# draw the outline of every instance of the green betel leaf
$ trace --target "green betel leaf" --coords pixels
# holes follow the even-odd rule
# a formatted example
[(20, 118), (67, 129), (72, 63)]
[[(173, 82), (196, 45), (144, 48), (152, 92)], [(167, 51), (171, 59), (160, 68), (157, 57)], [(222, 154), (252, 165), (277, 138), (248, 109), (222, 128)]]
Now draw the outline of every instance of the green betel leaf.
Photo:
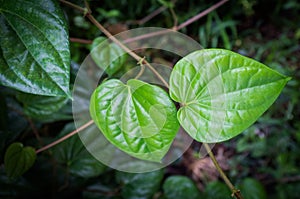
[(177, 114), (178, 120), (183, 127), (195, 140), (208, 143), (219, 142), (229, 139), (239, 134), (257, 120), (270, 106), (274, 102), (289, 79), (289, 78), (279, 73), (256, 61), (233, 52), (227, 50), (217, 49), (207, 49), (194, 52), (181, 59), (175, 66), (170, 77), (170, 95), (173, 100), (180, 102), (181, 106)]
[(70, 61), (69, 42), (67, 26), (63, 13), (56, 1), (52, 0), (17, 0), (13, 1), (1, 1), (0, 6), (0, 84), (25, 92), (35, 94), (51, 96), (70, 96), (69, 86), (70, 74)]
[(141, 159), (160, 162), (168, 150), (179, 128), (179, 124), (176, 117), (176, 108), (165, 91), (160, 88), (138, 80), (129, 80), (126, 85), (117, 79), (112, 79), (101, 84), (94, 92), (91, 98), (90, 105), (90, 113), (92, 118), (106, 138), (117, 147), (130, 155)]
[(104, 37), (99, 37), (95, 39), (94, 38), (91, 48), (91, 56), (94, 61), (97, 65), (99, 67), (103, 69), (110, 76), (111, 76), (117, 72), (122, 66), (126, 61), (127, 57), (127, 55), (123, 49), (116, 44), (114, 43), (109, 43), (107, 39)]
[(36, 157), (36, 155), (35, 150), (31, 147), (23, 147), (23, 144), (18, 142), (10, 145), (7, 150), (5, 154), (4, 160), (5, 168), (7, 175), (12, 178), (21, 176), (24, 172), (25, 172), (34, 164)]

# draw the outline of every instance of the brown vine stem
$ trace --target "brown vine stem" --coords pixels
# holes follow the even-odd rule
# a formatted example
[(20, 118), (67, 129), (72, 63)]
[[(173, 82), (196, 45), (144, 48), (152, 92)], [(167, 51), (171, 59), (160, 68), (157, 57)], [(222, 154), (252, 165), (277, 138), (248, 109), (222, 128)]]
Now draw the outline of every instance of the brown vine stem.
[[(120, 46), (122, 48), (130, 55), (140, 63), (144, 63), (162, 82), (168, 89), (169, 87), (168, 83), (162, 78), (162, 77), (146, 60), (135, 53), (133, 52), (122, 43), (118, 40), (108, 31), (92, 16), (89, 8), (83, 8), (72, 3), (64, 0), (59, 1), (67, 5), (84, 13), (95, 26), (114, 42)], [(80, 131), (86, 128), (92, 124), (93, 124), (93, 120), (90, 120), (90, 121), (63, 137), (37, 150), (36, 151), (37, 154), (50, 148), (76, 134)], [(208, 9), (204, 12), (196, 16), (177, 27), (176, 30), (180, 30), (179, 29), (188, 25), (194, 21), (205, 15), (218, 7), (224, 3), (229, 0), (224, 0), (216, 4), (209, 9)], [(220, 167), (209, 148), (209, 153), (211, 157), (213, 157), (215, 161), (214, 162), (217, 168), (221, 169), (220, 170), (232, 186), (230, 188), (234, 187), (233, 186), (228, 179)]]
[(43, 145), (43, 142), (40, 136), (38, 131), (35, 126), (33, 122), (30, 118), (27, 118), (27, 116), (25, 116), (27, 119), (32, 130), (40, 145)]
[(142, 63), (142, 59), (141, 62), (139, 64), (141, 68), (139, 72), (134, 79), (139, 79), (142, 75), (144, 73), (145, 67)]
[(84, 44), (92, 44), (92, 40), (88, 40), (79, 38), (75, 38), (71, 37), (68, 39), (72, 42)]
[(230, 0), (223, 0), (215, 4), (207, 9), (203, 11), (191, 18), (181, 24), (177, 26), (174, 26), (170, 29), (159, 31), (135, 37), (130, 38), (125, 40), (124, 41), (125, 44), (128, 43), (140, 40), (145, 39), (156, 36), (164, 34), (169, 33), (170, 30), (177, 31), (187, 26), (205, 16), (211, 12), (215, 10), (221, 6), (225, 3), (229, 1)]
[(189, 19), (183, 23), (179, 25), (176, 29), (177, 30), (179, 30), (185, 27), (198, 20), (204, 16), (208, 14), (222, 5), (228, 1), (230, 0), (223, 0), (215, 4), (209, 8), (200, 13)]
[(139, 26), (140, 25), (141, 25), (147, 22), (162, 12), (167, 8), (164, 6), (162, 6), (156, 10), (152, 13), (142, 19), (137, 22)]
[(41, 146), (43, 143), (43, 142), (40, 136), (38, 131), (35, 126), (32, 120), (26, 115), (22, 112), (18, 110), (13, 107), (8, 105), (8, 107), (18, 114), (26, 119), (29, 124), (31, 129), (39, 143)]
[(79, 11), (83, 13), (87, 13), (88, 11), (88, 9), (87, 8), (83, 8), (79, 6), (68, 1), (62, 0), (59, 1), (67, 5), (72, 8), (74, 8), (74, 9)]
[(156, 10), (145, 17), (139, 20), (129, 21), (126, 23), (129, 24), (127, 25), (134, 24), (142, 25), (150, 20), (168, 8), (164, 6), (162, 6)]
[(178, 20), (175, 12), (173, 8), (170, 8), (170, 10), (174, 23), (173, 27), (177, 27), (178, 23)]
[(67, 139), (76, 134), (82, 130), (83, 130), (89, 126), (94, 123), (93, 120), (90, 120), (90, 121), (81, 126), (77, 129), (69, 133), (63, 137), (43, 147), (37, 150), (36, 149), (36, 154), (37, 154), (50, 148), (62, 142)]
[(207, 143), (203, 143), (204, 146), (209, 155), (213, 162), (216, 168), (226, 184), (230, 189), (232, 192), (232, 196), (234, 196), (238, 199), (243, 199), (242, 194), (241, 196), (240, 190), (236, 189), (229, 179), (228, 178), (220, 166), (211, 150), (211, 149)]
[(130, 49), (117, 39), (108, 31), (93, 17), (94, 16), (89, 13), (87, 13), (86, 16), (97, 28), (101, 31), (110, 39), (118, 45), (124, 50), (132, 57), (137, 61), (140, 63), (145, 64), (160, 80), (166, 87), (169, 87), (168, 83), (164, 80), (164, 79), (149, 62), (145, 59), (141, 57), (132, 51)]
[[(87, 5), (87, 3), (85, 3), (87, 7), (88, 8), (82, 8), (76, 5), (64, 0), (60, 0), (60, 2), (64, 3), (69, 6), (82, 12), (90, 19), (92, 23), (98, 27), (102, 32), (114, 42), (116, 43), (141, 64), (146, 64), (159, 79), (163, 82), (166, 87), (169, 87), (168, 83), (164, 80), (160, 74), (143, 58), (134, 53), (114, 37), (92, 16), (90, 10)], [(93, 124), (93, 120), (90, 120), (90, 121), (83, 125), (77, 129), (71, 132), (65, 136), (41, 148), (37, 150), (36, 151), (36, 155), (37, 154), (50, 148), (60, 143), (84, 129)]]

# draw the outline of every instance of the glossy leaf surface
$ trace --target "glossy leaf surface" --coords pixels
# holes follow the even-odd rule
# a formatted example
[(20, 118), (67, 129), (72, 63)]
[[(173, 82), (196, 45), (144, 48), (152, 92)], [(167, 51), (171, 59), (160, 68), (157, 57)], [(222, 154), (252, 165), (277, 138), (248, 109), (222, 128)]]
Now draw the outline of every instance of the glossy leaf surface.
[(11, 87), (24, 92), (35, 94), (51, 96), (70, 96), (69, 86), (70, 68), (70, 61), (69, 42), (67, 26), (63, 13), (60, 8), (57, 1), (51, 0), (42, 0), (38, 1), (30, 0), (18, 0), (12, 1), (0, 0), (0, 84)]
[[(37, 120), (42, 121), (47, 121), (56, 113), (62, 109), (62, 107), (66, 105), (68, 101), (68, 98), (59, 96), (55, 97), (56, 96), (43, 96), (31, 94), (23, 93), (18, 93), (17, 98), (23, 105), (24, 107), (24, 113), (30, 117)], [(58, 119), (65, 119), (60, 117), (56, 115)]]
[(167, 199), (180, 198), (186, 198), (188, 195), (188, 198), (192, 199), (196, 199), (200, 198), (200, 194), (198, 189), (192, 180), (187, 177), (183, 176), (169, 176), (171, 177), (167, 178), (163, 185), (164, 194)]
[(138, 80), (129, 80), (126, 85), (118, 80), (112, 79), (101, 84), (94, 92), (91, 98), (90, 105), (90, 112), (91, 116), (101, 131), (110, 142), (123, 151), (137, 158), (159, 162), (167, 152), (178, 130), (179, 126), (176, 116), (176, 110), (175, 106), (165, 91), (160, 88)]
[(36, 158), (36, 154), (34, 149), (31, 147), (23, 147), (23, 143), (13, 143), (7, 148), (4, 159), (5, 169), (8, 176), (14, 178), (14, 177), (18, 177), (20, 176), (30, 168), (34, 163)]
[(175, 66), (171, 74), (170, 81), (170, 95), (173, 100), (181, 103), (181, 107), (178, 112), (177, 116), (180, 123), (187, 132), (197, 141), (211, 143), (227, 140), (237, 135), (254, 123), (269, 107), (276, 99), (285, 85), (289, 78), (279, 73), (256, 61), (233, 52), (227, 50), (217, 49), (207, 49), (194, 52), (181, 59)]
[(127, 57), (127, 56), (123, 49), (116, 44), (114, 43), (109, 43), (108, 40), (104, 37), (97, 37), (93, 42), (91, 48), (92, 48), (91, 52), (91, 56), (95, 62), (100, 68), (104, 69), (106, 73), (110, 76), (111, 76), (117, 72), (122, 66), (126, 61)]

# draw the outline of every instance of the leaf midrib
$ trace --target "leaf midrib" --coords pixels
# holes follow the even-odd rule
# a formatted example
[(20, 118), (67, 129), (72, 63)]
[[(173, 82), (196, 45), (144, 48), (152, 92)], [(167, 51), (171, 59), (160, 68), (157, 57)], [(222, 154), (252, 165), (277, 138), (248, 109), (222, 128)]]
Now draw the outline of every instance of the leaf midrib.
[[(197, 75), (201, 73), (200, 72), (199, 70), (200, 70), (210, 63), (214, 61), (222, 55), (220, 55), (215, 57), (209, 61), (205, 63), (205, 65), (199, 68), (195, 67), (192, 63), (192, 61), (188, 61), (189, 64), (190, 62), (190, 65), (194, 68), (195, 72), (196, 70), (197, 72), (193, 77), (190, 82), (190, 84), (187, 90), (187, 95), (186, 95), (183, 103), (187, 103), (186, 100), (187, 102), (188, 94), (189, 94), (191, 89), (193, 89), (192, 86), (192, 82), (194, 82)], [(203, 89), (208, 85), (206, 84), (201, 90), (199, 94), (197, 94), (196, 99), (198, 95), (203, 94), (201, 93), (205, 90)], [(209, 81), (209, 82), (216, 78), (216, 76), (214, 77), (210, 80)]]
[[(278, 80), (266, 83), (267, 84), (252, 86), (253, 87), (248, 87), (241, 89), (228, 92), (224, 93), (221, 93), (225, 95), (226, 95), (237, 92), (242, 92), (240, 91), (252, 89), (254, 88), (263, 86), (271, 84), (276, 84), (280, 81), (286, 80), (284, 79), (278, 79)], [(187, 106), (191, 104), (201, 104), (202, 106), (209, 107), (205, 104), (202, 104), (201, 101), (205, 99), (211, 98), (212, 96), (208, 96), (210, 97), (198, 98), (192, 101), (185, 104)], [(250, 109), (248, 108), (246, 109), (225, 109), (228, 110), (245, 110)], [(218, 96), (220, 95), (214, 95), (213, 97)], [(217, 110), (219, 109), (214, 109)]]
[[(153, 153), (153, 152), (158, 151), (156, 150), (154, 151), (150, 150), (147, 138), (151, 138), (154, 136), (149, 136), (151, 137), (141, 137), (140, 139), (144, 140), (144, 141), (146, 145), (147, 150), (151, 155), (152, 157)], [(142, 129), (140, 127), (141, 127), (139, 119), (138, 114), (136, 114), (139, 125), (140, 132), (141, 131), (142, 133)], [(133, 101), (134, 100), (131, 100), (133, 104), (133, 105), (135, 112), (136, 113), (137, 113), (136, 109), (137, 109), (136, 105)], [(152, 119), (152, 122), (156, 125), (156, 124)], [(130, 91), (131, 96), (133, 96), (131, 93)], [(149, 118), (153, 119), (151, 117)], [(161, 139), (161, 136), (160, 137)]]

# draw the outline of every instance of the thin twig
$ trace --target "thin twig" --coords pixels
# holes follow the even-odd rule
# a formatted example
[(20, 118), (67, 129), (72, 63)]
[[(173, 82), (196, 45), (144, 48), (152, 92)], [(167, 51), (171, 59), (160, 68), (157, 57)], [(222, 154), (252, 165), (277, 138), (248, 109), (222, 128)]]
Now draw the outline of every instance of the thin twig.
[[(75, 9), (84, 13), (89, 20), (101, 31), (110, 39), (124, 50), (132, 57), (139, 62), (144, 59), (132, 51), (122, 43), (118, 40), (108, 31), (94, 18), (89, 9), (80, 7), (72, 3), (68, 2), (64, 0), (60, 0), (61, 2), (66, 4), (66, 5), (70, 6)], [(145, 64), (160, 80), (166, 87), (169, 87), (168, 83), (167, 83), (161, 75), (156, 71), (154, 67), (152, 67), (150, 63), (146, 60), (143, 60), (143, 64)]]
[(90, 14), (88, 13), (86, 16), (91, 22), (111, 40), (118, 45), (132, 57), (137, 61), (140, 62), (142, 59), (142, 63), (146, 65), (160, 80), (166, 87), (169, 87), (168, 83), (164, 80), (164, 79), (147, 60), (144, 59), (132, 51), (130, 49), (117, 39), (108, 31)]
[(173, 18), (174, 23), (173, 24), (173, 28), (176, 29), (178, 22), (178, 20), (175, 12), (173, 8), (170, 8), (170, 11)]
[(65, 4), (83, 13), (86, 13), (87, 11), (87, 9), (85, 8), (83, 8), (68, 1), (62, 0), (60, 0), (60, 2)]
[(39, 143), (40, 144), (41, 144), (42, 146), (43, 142), (40, 136), (38, 131), (35, 126), (32, 120), (29, 118), (25, 116), (26, 117), (33, 132)]
[(130, 38), (123, 41), (126, 45), (126, 43), (130, 43), (136, 41), (145, 39), (160, 35), (169, 33), (171, 29), (172, 30), (177, 31), (187, 26), (205, 16), (225, 3), (230, 0), (223, 0), (217, 3), (205, 10), (201, 12), (195, 16), (189, 19), (178, 26), (174, 26), (170, 29), (159, 31), (142, 35), (135, 37)]
[(209, 8), (200, 13), (193, 17), (181, 24), (175, 29), (178, 30), (179, 30), (185, 27), (198, 20), (204, 16), (208, 14), (222, 5), (228, 1), (230, 0), (223, 0), (215, 4)]
[(141, 68), (139, 72), (134, 79), (139, 79), (141, 77), (145, 70), (145, 66), (141, 64), (140, 66)]
[(92, 12), (90, 8), (90, 6), (88, 2), (86, 1), (88, 0), (84, 0), (85, 8), (87, 9), (88, 13), (90, 13), (91, 15)]
[(37, 150), (36, 149), (36, 154), (37, 154), (50, 148), (62, 142), (72, 136), (76, 134), (82, 130), (83, 130), (92, 124), (93, 124), (93, 120), (90, 120), (90, 121), (81, 126), (77, 129), (68, 134), (61, 138), (41, 148)]
[(150, 20), (168, 8), (164, 6), (162, 6), (160, 7), (159, 8), (148, 15), (140, 20), (130, 21), (126, 23), (128, 24), (135, 24), (142, 25)]
[[(135, 24), (142, 25), (150, 20), (168, 8), (167, 6), (162, 6), (160, 7), (145, 17), (139, 20), (135, 20), (127, 22), (127, 24)], [(174, 10), (171, 8), (170, 8), (175, 22), (174, 24), (177, 25), (177, 18), (176, 15), (174, 19)], [(175, 1), (177, 0), (174, 0), (170, 2), (174, 3), (177, 2)]]
[(232, 192), (232, 196), (234, 196), (238, 199), (243, 199), (242, 194), (241, 196), (240, 190), (236, 189), (234, 186), (223, 171), (216, 159), (211, 150), (208, 144), (207, 143), (203, 143), (204, 146), (209, 155), (213, 162), (216, 168), (226, 184), (230, 189)]
[(11, 106), (7, 106), (11, 109), (18, 114), (26, 119), (29, 124), (31, 129), (39, 143), (40, 144), (44, 143), (43, 142), (40, 136), (38, 131), (33, 122), (27, 115), (15, 108)]
[[(123, 41), (124, 44), (152, 37), (168, 33), (171, 30), (177, 31), (187, 26), (205, 16), (225, 3), (230, 0), (222, 0), (205, 10), (193, 17), (184, 22), (178, 26), (174, 26), (170, 29), (168, 30), (164, 30), (139, 36), (130, 38)], [(64, 0), (59, 0), (63, 3), (84, 13), (87, 13), (87, 17), (93, 22), (93, 21), (97, 23), (98, 24), (95, 24), (102, 32), (126, 51), (123, 47), (127, 48), (129, 51), (129, 49), (120, 42), (119, 41), (117, 42), (113, 39), (114, 38), (104, 27), (100, 24), (99, 24), (97, 20), (93, 19), (90, 17), (95, 18), (91, 15), (91, 11), (86, 8), (83, 8)], [(137, 56), (139, 57), (132, 57), (135, 58), (138, 62), (137, 58), (141, 59), (141, 57)], [(165, 82), (163, 78), (161, 82)], [(136, 55), (136, 54), (132, 52), (132, 53)], [(151, 71), (154, 71), (151, 69), (150, 67)], [(144, 63), (147, 65), (149, 64)], [(108, 35), (110, 35), (112, 36), (108, 36)], [(113, 38), (111, 38), (109, 37), (113, 37)], [(127, 52), (127, 53), (131, 54), (128, 52)]]
[(141, 25), (147, 22), (159, 14), (165, 10), (166, 10), (166, 7), (164, 6), (162, 6), (147, 16), (137, 22), (139, 23), (137, 24)]
[(69, 40), (72, 42), (84, 44), (92, 44), (92, 40), (89, 40), (77, 38), (70, 37)]
[(170, 32), (170, 29), (164, 29), (164, 30), (152, 32), (147, 34), (145, 34), (138, 36), (130, 38), (124, 40), (123, 43), (129, 43), (145, 39), (161, 35), (166, 34)]

